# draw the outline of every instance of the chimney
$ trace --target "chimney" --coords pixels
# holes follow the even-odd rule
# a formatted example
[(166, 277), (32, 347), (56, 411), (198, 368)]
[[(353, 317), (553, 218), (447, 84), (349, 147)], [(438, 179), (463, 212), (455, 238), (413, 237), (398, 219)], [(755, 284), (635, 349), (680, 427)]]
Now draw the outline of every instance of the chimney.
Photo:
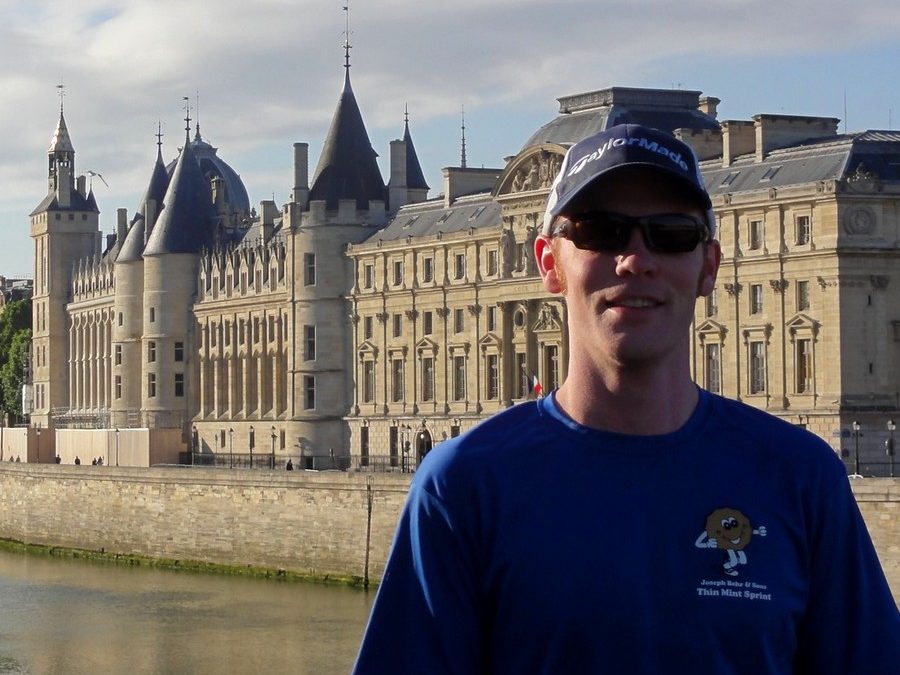
[(721, 100), (715, 97), (707, 96), (700, 98), (698, 107), (699, 111), (713, 118), (717, 118), (717, 107)]
[(308, 203), (309, 192), (308, 177), (308, 143), (298, 143), (293, 144), (294, 152), (294, 187), (291, 194), (291, 201), (300, 204), (301, 208), (305, 208)]
[(76, 183), (76, 189), (83, 197), (87, 197), (86, 186), (86, 178), (84, 174), (77, 176)]
[(753, 122), (736, 120), (721, 122), (723, 149), (722, 153), (723, 167), (729, 167), (734, 159), (738, 156), (753, 152), (756, 146)]
[(71, 169), (69, 164), (59, 163), (57, 170), (56, 199), (59, 208), (69, 208), (71, 205), (71, 183), (72, 185)]
[(389, 203), (391, 211), (396, 211), (409, 201), (407, 186), (407, 148), (404, 140), (393, 140), (390, 144), (390, 167), (389, 190)]
[(127, 208), (117, 208), (117, 217), (116, 240), (120, 246), (123, 245), (127, 234)]
[(803, 116), (759, 114), (753, 117), (755, 129), (756, 160), (761, 162), (773, 150), (799, 144), (807, 141), (835, 137), (839, 122), (837, 118)]

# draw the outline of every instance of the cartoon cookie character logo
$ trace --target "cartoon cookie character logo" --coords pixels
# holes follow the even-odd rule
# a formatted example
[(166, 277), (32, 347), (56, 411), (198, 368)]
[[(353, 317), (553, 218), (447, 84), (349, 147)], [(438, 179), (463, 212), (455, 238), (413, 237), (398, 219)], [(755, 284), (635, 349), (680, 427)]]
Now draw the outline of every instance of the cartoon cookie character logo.
[(714, 510), (706, 519), (706, 528), (698, 537), (695, 543), (696, 548), (716, 548), (725, 550), (727, 554), (727, 559), (723, 566), (724, 572), (730, 576), (738, 576), (736, 566), (747, 564), (747, 557), (744, 550), (750, 542), (753, 535), (764, 537), (766, 533), (765, 525), (753, 529), (747, 516), (737, 509), (725, 507)]

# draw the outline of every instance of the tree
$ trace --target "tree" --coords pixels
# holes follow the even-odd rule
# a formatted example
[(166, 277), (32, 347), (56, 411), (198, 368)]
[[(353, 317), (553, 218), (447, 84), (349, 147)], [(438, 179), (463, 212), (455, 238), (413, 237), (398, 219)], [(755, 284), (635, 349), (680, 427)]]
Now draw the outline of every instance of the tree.
[(31, 346), (31, 299), (13, 301), (7, 304), (0, 314), (0, 410), (18, 416), (22, 415), (21, 389), (25, 378), (25, 367), (28, 362)]

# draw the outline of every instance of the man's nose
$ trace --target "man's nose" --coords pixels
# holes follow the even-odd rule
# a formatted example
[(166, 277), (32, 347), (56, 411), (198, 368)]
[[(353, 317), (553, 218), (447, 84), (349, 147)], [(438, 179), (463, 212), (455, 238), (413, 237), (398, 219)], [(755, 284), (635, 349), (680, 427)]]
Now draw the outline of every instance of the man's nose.
[(631, 231), (628, 243), (623, 251), (616, 255), (616, 271), (620, 274), (644, 275), (654, 273), (657, 267), (657, 257), (648, 247), (640, 228), (634, 226)]

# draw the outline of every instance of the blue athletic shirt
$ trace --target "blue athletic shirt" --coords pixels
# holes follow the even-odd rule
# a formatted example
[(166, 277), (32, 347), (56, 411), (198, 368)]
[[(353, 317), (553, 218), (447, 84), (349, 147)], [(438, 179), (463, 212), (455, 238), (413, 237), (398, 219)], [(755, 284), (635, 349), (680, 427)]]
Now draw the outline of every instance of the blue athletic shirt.
[(900, 617), (850, 489), (844, 465), (820, 438), (756, 409), (700, 390), (699, 404), (686, 425), (672, 434), (636, 437), (592, 429), (576, 424), (557, 407), (553, 396), (517, 405), (485, 421), (462, 436), (438, 445), (424, 460), (413, 481), (354, 670), (358, 674), (661, 674), (900, 673)]

